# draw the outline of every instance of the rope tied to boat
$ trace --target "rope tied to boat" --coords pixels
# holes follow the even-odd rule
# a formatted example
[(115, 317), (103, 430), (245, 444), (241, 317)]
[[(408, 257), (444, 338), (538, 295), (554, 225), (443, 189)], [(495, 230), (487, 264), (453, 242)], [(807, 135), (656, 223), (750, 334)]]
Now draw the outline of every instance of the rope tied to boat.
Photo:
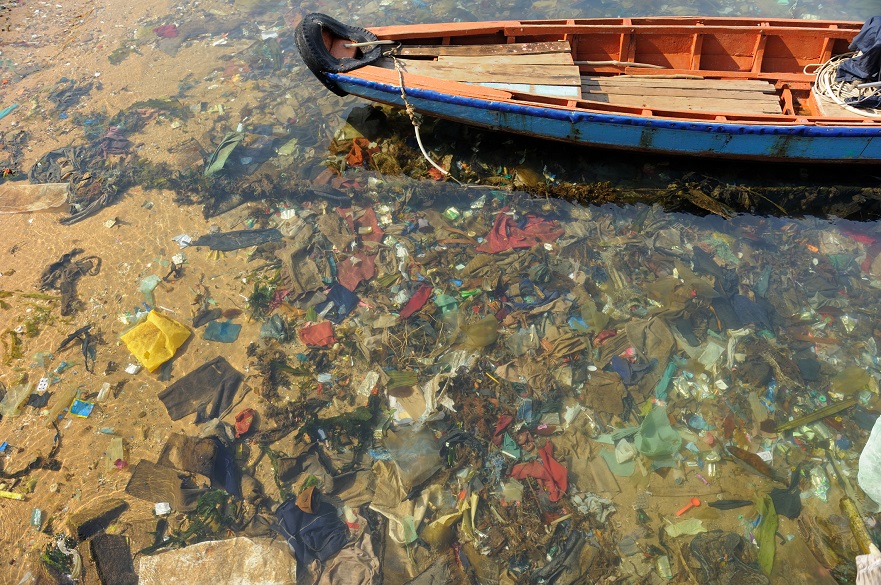
[(420, 128), (422, 120), (422, 116), (416, 112), (406, 95), (405, 86), (403, 75), (403, 70), (400, 61), (390, 50), (386, 55), (391, 58), (398, 74), (401, 97), (405, 106), (405, 110), (413, 126), (418, 145), (424, 158), (436, 169), (444, 176), (449, 178), (461, 185), (463, 184), (450, 174), (450, 172), (439, 165), (430, 157), (422, 142), (420, 132)]
[(881, 118), (881, 109), (854, 107), (868, 100), (877, 98), (881, 93), (881, 86), (874, 84), (856, 84), (852, 82), (836, 80), (838, 68), (841, 63), (857, 54), (853, 52), (835, 56), (824, 63), (808, 65), (803, 69), (803, 73), (810, 74), (808, 69), (816, 67), (816, 79), (813, 90), (817, 98), (832, 102), (850, 112), (864, 117)]

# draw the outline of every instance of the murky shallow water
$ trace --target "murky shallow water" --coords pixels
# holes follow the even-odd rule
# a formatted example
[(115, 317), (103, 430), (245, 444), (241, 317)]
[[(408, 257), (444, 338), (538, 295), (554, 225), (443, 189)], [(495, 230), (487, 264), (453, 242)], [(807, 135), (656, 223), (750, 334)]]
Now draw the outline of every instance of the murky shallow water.
[[(203, 297), (220, 308), (245, 310), (239, 339), (230, 345), (205, 340), (199, 328), (172, 365), (172, 381), (222, 353), (254, 389), (235, 410), (253, 405), (265, 430), (285, 421), (286, 399), (331, 400), (310, 428), (332, 431), (326, 454), (345, 467), (355, 451), (364, 470), (385, 455), (382, 442), (349, 441), (327, 418), (369, 403), (357, 390), (372, 371), (392, 420), (429, 418), (432, 398), (445, 419), (430, 423), (439, 433), (457, 425), (490, 447), (483, 463), (467, 444), (452, 456), (455, 471), (435, 477), (424, 527), (456, 506), (452, 494), (471, 491), (480, 495), (475, 532), (460, 531), (461, 550), (484, 582), (511, 582), (541, 568), (577, 535), (586, 542), (581, 564), (593, 580), (658, 581), (658, 559), (668, 556), (678, 582), (704, 581), (708, 565), (689, 546), (690, 536), (657, 538), (692, 496), (703, 500), (687, 517), (746, 538), (747, 561), (770, 546), (754, 506), (723, 512), (706, 504), (735, 499), (760, 501), (798, 468), (804, 510), (797, 521), (780, 516), (773, 582), (789, 583), (852, 579), (856, 548), (838, 505), (844, 494), (864, 503), (855, 475), (877, 403), (880, 263), (877, 222), (852, 221), (878, 215), (873, 171), (712, 163), (590, 151), (429, 121), (424, 132), (428, 148), (451, 159), (461, 177), (481, 185), (465, 187), (430, 180), (405, 118), (330, 95), (308, 72), (294, 50), (290, 30), (302, 14), (316, 9), (361, 26), (456, 20), (700, 14), (864, 20), (876, 9), (868, 3), (597, 3), (373, 2), (306, 6), (254, 2), (146, 3), (129, 11), (115, 5), (24, 3), (10, 10), (3, 105), (20, 104), (1, 124), (6, 168), (24, 174), (47, 152), (73, 143), (98, 145), (78, 155), (84, 196), (118, 183), (115, 203), (79, 224), (61, 228), (58, 214), (4, 215), (3, 314), (4, 361), (0, 373), (7, 388), (23, 379), (57, 378), (53, 396), (73, 386), (92, 399), (104, 381), (125, 385), (88, 418), (61, 421), (60, 469), (39, 469), (6, 486), (29, 501), (0, 501), (8, 558), (0, 582), (29, 582), (38, 570), (33, 558), (63, 526), (69, 513), (110, 496), (125, 498), (131, 507), (110, 529), (131, 537), (133, 551), (145, 546), (153, 507), (123, 491), (138, 460), (154, 461), (171, 432), (198, 433), (190, 417), (172, 422), (156, 395), (168, 385), (154, 374), (108, 371), (107, 363), (129, 364), (133, 359), (119, 339), (123, 318), (144, 300), (137, 287), (149, 275), (165, 276), (178, 247), (172, 236), (275, 226), (290, 236), (314, 229), (291, 274), (355, 282), (363, 304), (333, 325), (337, 347), (308, 350), (297, 335), (280, 347), (290, 366), (308, 370), (267, 386), (265, 353), (246, 352), (271, 308), (299, 333), (322, 306), (292, 284), (277, 281), (279, 249), (217, 253), (189, 247), (183, 275), (159, 287), (155, 304), (188, 326)], [(654, 408), (666, 407), (682, 448), (619, 465), (604, 434), (635, 426)], [(100, 275), (80, 277), (74, 315), (61, 317), (59, 301), (30, 298), (44, 267), (75, 247), (104, 260)], [(50, 451), (54, 435), (37, 406), (0, 422), (0, 438), (13, 446), (3, 461), (7, 473)], [(383, 567), (386, 583), (404, 582), (431, 563), (432, 550), (422, 544), (408, 549), (388, 539)], [(546, 439), (569, 472), (566, 495), (557, 499), (554, 485), (527, 473), (513, 481), (511, 466), (534, 459)], [(85, 372), (77, 349), (60, 355), (56, 346), (68, 333), (88, 323), (96, 328), (96, 374)], [(201, 179), (204, 160), (240, 123), (245, 136), (221, 177)], [(239, 463), (264, 484), (269, 510), (282, 499), (270, 466), (253, 443)], [(331, 184), (352, 194), (356, 212), (376, 212), (347, 227), (321, 173), (330, 166), (345, 172)], [(774, 427), (848, 398), (857, 404), (789, 437)], [(729, 204), (731, 220), (705, 213), (707, 205), (682, 194), (697, 184)], [(378, 144), (367, 170), (353, 166), (352, 125)], [(97, 142), (112, 121), (131, 142), (128, 155), (115, 155)], [(518, 251), (498, 251), (491, 230), (499, 224), (522, 231)], [(112, 435), (124, 438), (129, 468), (117, 469), (103, 456)], [(749, 456), (735, 461), (723, 444), (768, 457), (776, 482)], [(606, 519), (585, 505), (594, 495), (608, 498), (617, 511)], [(287, 437), (272, 448), (294, 456), (307, 439)], [(46, 535), (27, 527), (34, 507), (45, 510)], [(262, 315), (246, 319), (257, 289), (263, 294)], [(850, 221), (797, 217), (806, 211), (848, 216)], [(45, 368), (30, 363), (37, 352), (56, 352)], [(449, 365), (470, 355), (467, 365), (448, 383)], [(594, 205), (574, 206), (553, 198), (559, 194)], [(776, 211), (776, 201), (794, 218), (765, 216)], [(367, 503), (361, 494), (343, 501), (356, 508)], [(78, 367), (51, 375), (63, 359)], [(295, 492), (302, 475), (281, 485)], [(31, 319), (48, 307), (48, 323)], [(725, 456), (712, 472), (713, 454)]]

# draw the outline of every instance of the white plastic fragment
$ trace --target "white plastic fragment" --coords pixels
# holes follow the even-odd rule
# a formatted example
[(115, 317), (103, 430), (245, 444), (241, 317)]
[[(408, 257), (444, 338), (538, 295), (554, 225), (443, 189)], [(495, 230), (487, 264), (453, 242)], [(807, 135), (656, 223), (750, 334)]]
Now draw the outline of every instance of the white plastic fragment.
[(172, 240), (178, 243), (181, 249), (183, 249), (191, 244), (192, 240), (191, 236), (187, 234), (181, 234), (172, 238)]

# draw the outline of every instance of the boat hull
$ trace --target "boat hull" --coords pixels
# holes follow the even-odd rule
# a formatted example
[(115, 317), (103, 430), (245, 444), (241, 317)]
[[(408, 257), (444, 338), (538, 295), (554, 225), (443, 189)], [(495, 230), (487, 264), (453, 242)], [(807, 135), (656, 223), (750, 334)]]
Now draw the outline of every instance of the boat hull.
[[(757, 124), (722, 123), (672, 120), (571, 110), (477, 99), (408, 87), (407, 99), (417, 112), (480, 127), (592, 147), (620, 149), (639, 152), (775, 162), (872, 164), (881, 161), (881, 134), (878, 127)], [(343, 74), (328, 74), (329, 79), (345, 91), (365, 99), (404, 108), (399, 87)]]

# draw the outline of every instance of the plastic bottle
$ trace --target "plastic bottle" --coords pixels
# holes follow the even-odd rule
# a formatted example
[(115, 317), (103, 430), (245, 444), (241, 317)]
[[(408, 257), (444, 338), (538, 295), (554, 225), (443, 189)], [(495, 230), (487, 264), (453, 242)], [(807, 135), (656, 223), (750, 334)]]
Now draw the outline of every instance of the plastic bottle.
[(669, 558), (665, 555), (661, 555), (656, 558), (656, 568), (658, 573), (661, 577), (669, 580), (673, 578), (673, 575), (669, 560)]
[(110, 394), (111, 386), (109, 382), (104, 382), (101, 387), (95, 402), (102, 403), (107, 400)]
[(69, 387), (66, 389), (61, 391), (56, 395), (55, 402), (49, 412), (46, 423), (47, 428), (55, 421), (62, 411), (70, 406), (78, 394), (79, 389), (75, 387)]
[(828, 494), (830, 487), (830, 482), (828, 477), (822, 467), (816, 466), (811, 471), (811, 482), (814, 489), (814, 493), (821, 501), (826, 502), (828, 501)]
[(4, 417), (14, 417), (21, 414), (21, 407), (29, 397), (32, 391), (33, 385), (33, 381), (27, 384), (23, 384), (9, 389), (4, 398), (0, 404), (0, 414)]

